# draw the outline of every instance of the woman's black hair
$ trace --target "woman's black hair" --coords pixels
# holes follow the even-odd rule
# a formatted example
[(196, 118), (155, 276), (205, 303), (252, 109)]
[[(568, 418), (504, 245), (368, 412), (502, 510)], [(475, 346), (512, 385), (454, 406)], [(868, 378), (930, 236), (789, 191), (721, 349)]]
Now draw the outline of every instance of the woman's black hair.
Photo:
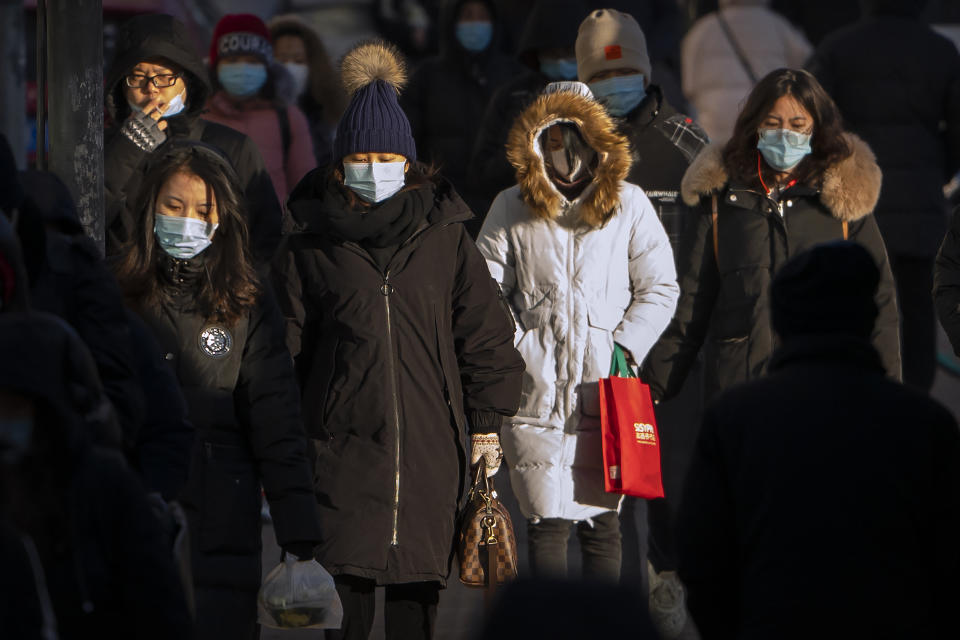
[(206, 183), (214, 195), (219, 221), (210, 246), (202, 254), (207, 277), (198, 279), (195, 295), (199, 311), (205, 317), (231, 324), (256, 303), (260, 285), (249, 248), (249, 235), (245, 218), (238, 178), (229, 162), (214, 148), (202, 143), (173, 141), (160, 150), (151, 165), (136, 200), (137, 225), (131, 239), (111, 265), (125, 295), (140, 304), (164, 304), (170, 302), (172, 292), (161, 275), (166, 255), (155, 238), (154, 229), (156, 200), (163, 185), (176, 173), (194, 174)]
[[(737, 118), (733, 134), (722, 150), (724, 165), (731, 179), (752, 186), (759, 186), (758, 165), (758, 132), (777, 100), (786, 95), (792, 96), (811, 116), (813, 121), (812, 150), (793, 171), (797, 181), (812, 186), (817, 186), (827, 168), (850, 155), (852, 151), (844, 135), (841, 116), (834, 102), (812, 74), (806, 71), (782, 68), (772, 72), (759, 81), (749, 95)], [(765, 182), (771, 180), (775, 172), (763, 162)]]

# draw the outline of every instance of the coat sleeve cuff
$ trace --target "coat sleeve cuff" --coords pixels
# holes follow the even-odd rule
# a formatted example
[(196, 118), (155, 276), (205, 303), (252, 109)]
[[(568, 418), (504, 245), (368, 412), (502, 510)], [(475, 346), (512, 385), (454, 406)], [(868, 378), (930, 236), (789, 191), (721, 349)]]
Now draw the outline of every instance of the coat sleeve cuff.
[(499, 434), (503, 420), (503, 416), (495, 412), (490, 411), (474, 410), (468, 414), (469, 433), (474, 434), (480, 434), (495, 433)]

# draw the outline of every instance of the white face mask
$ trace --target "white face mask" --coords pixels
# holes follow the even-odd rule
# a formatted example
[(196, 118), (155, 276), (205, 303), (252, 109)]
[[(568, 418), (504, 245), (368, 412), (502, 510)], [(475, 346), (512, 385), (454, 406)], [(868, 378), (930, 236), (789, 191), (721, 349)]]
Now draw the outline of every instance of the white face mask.
[(294, 82), (295, 94), (298, 98), (305, 93), (309, 76), (309, 68), (307, 64), (288, 62), (283, 64), (284, 68), (288, 71)]
[(351, 189), (360, 197), (370, 203), (379, 203), (389, 198), (401, 190), (405, 183), (405, 162), (388, 162), (354, 163), (344, 162), (344, 184)]
[(562, 178), (568, 182), (574, 182), (582, 174), (586, 167), (586, 165), (580, 155), (575, 155), (570, 159), (566, 150), (562, 148), (550, 151), (553, 166), (557, 174)]

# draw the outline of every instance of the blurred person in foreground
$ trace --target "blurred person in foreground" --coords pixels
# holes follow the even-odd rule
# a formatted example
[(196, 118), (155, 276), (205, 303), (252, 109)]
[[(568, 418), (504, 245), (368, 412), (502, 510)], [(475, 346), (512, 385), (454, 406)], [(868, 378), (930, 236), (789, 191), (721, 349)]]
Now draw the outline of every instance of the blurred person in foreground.
[[(118, 450), (97, 446), (84, 418), (98, 400), (99, 380), (90, 354), (73, 330), (54, 315), (31, 311), (0, 313), (0, 521), (15, 530), (33, 562), (32, 579), (39, 595), (45, 585), (49, 601), (38, 596), (48, 629), (54, 624), (59, 638), (66, 640), (94, 638), (128, 638), (161, 639), (193, 637), (182, 586), (175, 572), (168, 542), (140, 483)], [(9, 566), (5, 564), (0, 591), (8, 591), (6, 583)], [(12, 631), (6, 620), (0, 622), (5, 633)]]
[(956, 605), (960, 597), (960, 430), (948, 410), (919, 392), (890, 379), (870, 338), (879, 314), (875, 296), (881, 277), (873, 256), (859, 244), (841, 241), (818, 245), (793, 257), (777, 273), (770, 291), (773, 328), (781, 338), (766, 377), (726, 391), (706, 414), (679, 515), (680, 575), (689, 591), (689, 606), (703, 638), (945, 638), (958, 636)]
[(219, 148), (229, 159), (239, 177), (251, 246), (258, 261), (270, 260), (279, 241), (281, 233), (281, 207), (262, 157), (253, 140), (241, 132), (206, 119), (206, 102), (212, 91), (208, 71), (183, 24), (169, 15), (148, 14), (133, 18), (121, 25), (117, 38), (116, 53), (105, 78), (105, 103), (110, 125), (105, 133), (104, 168), (106, 235), (106, 255), (115, 254), (131, 237), (137, 224), (134, 204), (153, 152), (167, 140), (184, 139), (201, 141)]
[(901, 318), (904, 382), (929, 392), (936, 373), (936, 318), (931, 296), (935, 255), (948, 227), (948, 206), (943, 188), (960, 168), (960, 54), (952, 42), (938, 34), (919, 18), (926, 0), (864, 0), (865, 18), (825, 38), (807, 67), (832, 96), (851, 131), (862, 137), (874, 150), (885, 181), (874, 213), (890, 257), (890, 265), (896, 284)]

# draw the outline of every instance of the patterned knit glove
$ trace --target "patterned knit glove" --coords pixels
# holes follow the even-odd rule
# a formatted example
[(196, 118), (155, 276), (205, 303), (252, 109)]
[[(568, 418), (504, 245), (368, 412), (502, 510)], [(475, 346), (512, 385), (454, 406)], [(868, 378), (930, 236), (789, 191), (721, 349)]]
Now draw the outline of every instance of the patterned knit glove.
[(471, 466), (475, 466), (483, 457), (486, 467), (486, 477), (490, 477), (498, 472), (503, 456), (498, 434), (494, 433), (488, 434), (473, 434), (471, 437)]
[(121, 128), (122, 133), (142, 150), (147, 152), (151, 152), (163, 143), (167, 137), (166, 133), (159, 128), (157, 121), (143, 112), (135, 111), (124, 122)]

